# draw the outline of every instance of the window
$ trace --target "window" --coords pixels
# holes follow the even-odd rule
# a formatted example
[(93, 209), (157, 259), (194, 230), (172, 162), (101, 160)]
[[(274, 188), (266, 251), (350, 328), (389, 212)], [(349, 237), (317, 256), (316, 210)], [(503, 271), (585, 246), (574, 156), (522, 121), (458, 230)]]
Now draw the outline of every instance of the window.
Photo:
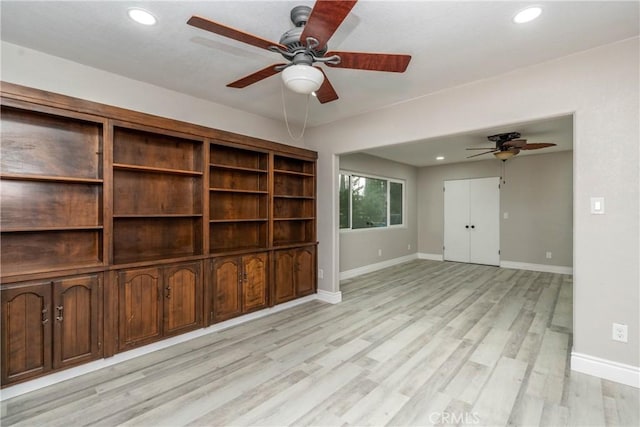
[(339, 177), (340, 229), (357, 229), (378, 228), (394, 226), (402, 226), (404, 222), (404, 181), (379, 177), (366, 176), (354, 173), (342, 172)]

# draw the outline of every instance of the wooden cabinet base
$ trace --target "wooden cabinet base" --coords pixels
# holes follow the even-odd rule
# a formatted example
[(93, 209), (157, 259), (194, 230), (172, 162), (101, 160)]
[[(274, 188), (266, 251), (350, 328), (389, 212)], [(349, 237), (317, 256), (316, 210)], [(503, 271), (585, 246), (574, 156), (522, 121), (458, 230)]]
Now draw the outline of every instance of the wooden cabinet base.
[(315, 246), (307, 246), (305, 247), (274, 251), (273, 260), (273, 289), (272, 293), (273, 297), (273, 304), (279, 304), (297, 298), (311, 294), (316, 292), (316, 277), (315, 273), (316, 257), (316, 250)]
[(100, 305), (102, 289), (102, 274), (95, 274), (58, 279), (53, 281), (32, 282), (4, 288), (0, 292), (2, 303), (2, 385), (19, 382), (47, 374), (55, 369), (61, 369), (102, 358), (102, 311)]
[(268, 253), (263, 252), (236, 257), (223, 257), (212, 260), (210, 266), (210, 273), (208, 284), (210, 298), (209, 305), (209, 324), (220, 322), (247, 313), (267, 307), (268, 277)]
[(122, 351), (150, 343), (166, 337), (202, 327), (202, 278), (200, 261), (166, 266), (126, 270), (118, 272), (118, 349)]

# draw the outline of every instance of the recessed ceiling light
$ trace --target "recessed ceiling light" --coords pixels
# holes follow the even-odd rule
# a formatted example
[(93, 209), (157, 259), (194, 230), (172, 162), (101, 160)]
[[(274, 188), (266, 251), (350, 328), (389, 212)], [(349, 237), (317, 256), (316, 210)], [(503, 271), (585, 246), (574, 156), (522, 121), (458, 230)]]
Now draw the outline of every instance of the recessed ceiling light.
[(155, 25), (157, 21), (155, 17), (149, 12), (143, 9), (137, 8), (130, 8), (128, 11), (128, 15), (131, 19), (140, 24), (150, 26)]
[(443, 156), (438, 156), (437, 155), (436, 160), (443, 160), (446, 158)]
[(536, 7), (529, 7), (521, 11), (514, 16), (513, 21), (518, 24), (529, 22), (539, 17), (542, 11), (541, 7), (534, 6)]

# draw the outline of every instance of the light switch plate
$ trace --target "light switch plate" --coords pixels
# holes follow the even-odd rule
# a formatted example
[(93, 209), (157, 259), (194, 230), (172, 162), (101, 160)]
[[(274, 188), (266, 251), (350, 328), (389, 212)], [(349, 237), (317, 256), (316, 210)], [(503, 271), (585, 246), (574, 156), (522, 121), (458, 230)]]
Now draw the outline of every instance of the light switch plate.
[(591, 197), (591, 214), (605, 214), (604, 197)]

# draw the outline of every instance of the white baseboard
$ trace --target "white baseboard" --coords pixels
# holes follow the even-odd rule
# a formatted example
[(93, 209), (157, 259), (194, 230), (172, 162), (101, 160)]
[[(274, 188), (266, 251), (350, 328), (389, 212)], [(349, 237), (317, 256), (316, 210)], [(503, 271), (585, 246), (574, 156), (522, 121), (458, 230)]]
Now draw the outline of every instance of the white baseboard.
[(418, 254), (418, 259), (430, 260), (437, 261), (444, 261), (443, 256), (444, 255), (440, 254), (419, 253)]
[(547, 272), (551, 273), (573, 275), (573, 268), (566, 266), (561, 266), (527, 263), (502, 260), (500, 260), (500, 267), (504, 268), (535, 271), (542, 272)]
[[(212, 325), (208, 327), (163, 340), (158, 342), (134, 349), (76, 367), (50, 374), (46, 376), (5, 388), (0, 391), (0, 401), (4, 400), (46, 387), (69, 379), (101, 369), (156, 351), (206, 335), (218, 332), (222, 330), (285, 310), (317, 299), (327, 301), (317, 293), (265, 309)], [(332, 295), (332, 301), (327, 302), (337, 303), (336, 297)], [(337, 292), (339, 296), (341, 301), (341, 293)]]
[(336, 292), (331, 292), (319, 289), (318, 288), (317, 294), (317, 298), (318, 300), (332, 304), (336, 304), (341, 302), (342, 300), (342, 294), (340, 291)]
[(616, 382), (637, 388), (640, 388), (640, 367), (632, 366), (572, 351), (571, 356), (571, 370)]
[(418, 259), (418, 254), (414, 253), (409, 255), (384, 261), (345, 271), (339, 273), (339, 279), (341, 280), (349, 279), (351, 278), (382, 269), (413, 260)]

